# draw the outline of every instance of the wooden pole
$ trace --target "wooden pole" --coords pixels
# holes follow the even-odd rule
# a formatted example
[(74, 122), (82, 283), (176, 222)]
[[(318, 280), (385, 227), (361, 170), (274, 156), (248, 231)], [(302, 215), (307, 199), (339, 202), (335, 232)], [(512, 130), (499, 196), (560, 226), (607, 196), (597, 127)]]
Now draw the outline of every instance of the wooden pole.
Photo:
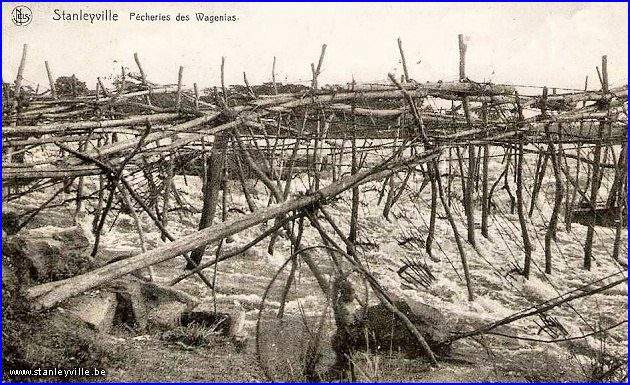
[(402, 41), (400, 37), (399, 37), (397, 41), (402, 63), (404, 74), (404, 82), (409, 82), (410, 80), (407, 66), (403, 49), (402, 45)]
[[(352, 189), (352, 201), (351, 210), (350, 227), (348, 239), (353, 245), (357, 243), (358, 225), (358, 216), (360, 192), (358, 186)], [(358, 172), (358, 161), (356, 141), (356, 116), (354, 113), (352, 117), (353, 118), (352, 135), (351, 143), (352, 151), (351, 172), (352, 176)]]
[(184, 67), (180, 65), (178, 75), (177, 94), (176, 105), (176, 109), (178, 112), (181, 108), (182, 92), (182, 83)]
[(323, 43), (317, 67), (312, 63), (311, 64), (311, 68), (313, 77), (312, 81), (311, 86), (313, 90), (317, 90), (318, 88), (318, 78), (321, 73), (321, 70), (327, 45)]
[[(532, 249), (527, 226), (524, 210), (523, 187), (523, 181), (524, 141), (525, 140), (522, 136), (518, 138), (519, 142), (518, 146), (517, 163), (515, 172), (516, 182), (516, 203), (518, 216), (520, 224), (523, 241), (523, 245), (525, 256), (523, 271), (523, 276), (527, 279), (529, 278), (531, 267), (531, 263)], [(519, 127), (523, 120), (522, 108), (517, 92), (516, 95), (516, 101), (519, 123)]]
[(519, 312), (495, 322), (483, 326), (473, 331), (453, 336), (450, 340), (452, 341), (477, 335), (484, 334), (500, 326), (509, 324), (518, 320), (537, 314), (543, 313), (556, 307), (574, 300), (596, 294), (604, 291), (620, 284), (627, 283), (627, 276), (599, 287), (594, 287), (591, 284), (585, 285), (575, 290), (569, 295), (562, 295), (547, 301), (541, 304), (537, 304), (528, 309)]
[[(487, 143), (483, 145), (482, 179), (482, 209), (481, 232), (483, 237), (489, 238), (488, 229), (488, 220), (490, 203), (489, 198), (488, 184), (489, 174), (489, 159), (490, 155), (489, 153), (490, 147)], [(484, 123), (485, 129), (488, 129), (487, 125), (488, 121), (488, 111), (487, 104), (484, 102), (482, 109), (482, 119)]]
[(621, 235), (622, 229), (624, 226), (624, 213), (627, 221), (627, 148), (627, 144), (624, 144), (620, 153), (620, 158), (618, 164), (618, 172), (621, 174), (620, 181), (617, 186), (617, 220), (615, 232), (615, 238), (612, 255), (616, 261), (620, 261)]
[[(469, 243), (474, 247), (476, 246), (475, 233), (474, 207), (473, 204), (473, 190), (476, 166), (475, 147), (469, 142), (468, 149), (468, 174), (466, 180), (464, 191), (464, 203), (463, 201), (467, 223), (467, 238)], [(464, 37), (461, 33), (458, 37), (460, 58), (459, 63), (459, 77), (460, 81), (466, 80), (465, 68), (466, 46), (464, 42)], [(462, 104), (467, 122), (472, 129), (472, 121), (468, 97), (465, 96), (462, 101)], [(462, 185), (464, 185), (464, 180), (462, 174)]]
[(531, 267), (531, 257), (532, 251), (524, 211), (523, 188), (523, 160), (524, 156), (523, 147), (523, 138), (520, 139), (516, 173), (517, 181), (517, 187), (516, 191), (517, 201), (517, 210), (522, 234), (525, 257), (523, 272), (523, 276), (527, 279), (529, 278)]
[[(206, 183), (206, 188), (204, 192), (204, 198), (201, 217), (198, 230), (202, 230), (212, 225), (214, 221), (216, 209), (218, 204), (219, 193), (222, 185), (223, 166), (225, 163), (225, 149), (229, 140), (227, 133), (222, 133), (214, 137), (215, 138), (207, 166), (208, 168), (208, 179)], [(198, 265), (201, 261), (204, 254), (206, 245), (203, 245), (193, 250), (190, 257), (192, 261)], [(196, 266), (189, 262), (185, 269), (192, 269)]]
[(220, 75), (221, 85), (222, 94), (225, 105), (224, 107), (228, 107), (228, 98), (227, 91), (225, 83), (225, 57), (222, 56), (221, 61), (221, 68), (220, 66), (221, 71)]
[[(12, 107), (11, 111), (12, 115), (11, 120), (11, 125), (16, 127), (17, 123), (17, 117), (22, 85), (24, 68), (25, 68), (26, 61), (28, 49), (28, 44), (24, 44), (23, 47), (22, 54), (16, 77), (14, 84), (14, 91)], [(9, 156), (12, 149), (9, 147)], [(11, 156), (8, 157), (11, 159)]]
[[(165, 176), (163, 183), (163, 203), (161, 219), (163, 228), (167, 228), (168, 224), (170, 207), (170, 201), (171, 191), (174, 174), (173, 161), (174, 163), (174, 154), (172, 153), (163, 159), (166, 164)], [(163, 233), (162, 240), (164, 241), (167, 239)]]
[[(147, 80), (146, 78), (146, 74), (140, 62), (139, 58), (138, 53), (134, 53), (134, 59), (136, 63), (139, 70), (141, 76), (141, 80), (143, 85), (148, 86)], [(145, 95), (145, 100), (148, 105), (151, 105), (151, 99), (150, 94), (151, 92), (151, 88), (149, 86), (149, 94)]]
[(193, 84), (194, 92), (194, 101), (195, 109), (198, 109), (199, 107), (199, 92), (197, 83), (196, 82)]
[(556, 239), (556, 231), (560, 209), (562, 204), (563, 190), (562, 175), (560, 169), (560, 156), (556, 151), (554, 140), (549, 132), (548, 125), (546, 128), (546, 133), (548, 137), (549, 143), (548, 147), (551, 154), (551, 158), (555, 181), (555, 190), (554, 205), (545, 236), (545, 274), (551, 274), (552, 269), (551, 256), (551, 243), (552, 239)]
[[(132, 204), (127, 190), (123, 186), (120, 182), (117, 187), (121, 193), (124, 205), (125, 205), (132, 216), (136, 229), (138, 233), (139, 240), (142, 253), (145, 253), (147, 251), (146, 246), (146, 242), (144, 232), (139, 217)], [(154, 275), (153, 266), (148, 266), (149, 277), (152, 282), (154, 279)]]
[(21, 87), (23, 79), (23, 74), (26, 62), (27, 55), (28, 49), (28, 44), (24, 44), (23, 47), (21, 59), (18, 70), (15, 82), (14, 99), (14, 108), (17, 109), (18, 101), (21, 94)]
[[(592, 259), (593, 257), (592, 250), (596, 221), (596, 214), (600, 177), (601, 145), (599, 141), (595, 145), (594, 151), (593, 168), (591, 182), (590, 198), (592, 213), (592, 217), (588, 224), (585, 244), (584, 249), (584, 260), (583, 267), (587, 270), (591, 270)], [(605, 54), (602, 58), (602, 71), (601, 75), (602, 83), (602, 90), (603, 94), (608, 94), (608, 88), (607, 56)], [(599, 137), (602, 138), (606, 125), (605, 119), (599, 122)]]
[(108, 97), (110, 96), (108, 91), (104, 86), (102, 82), (100, 77), (97, 77), (97, 81), (100, 86), (100, 88), (103, 92), (106, 97)]
[(465, 59), (466, 55), (467, 47), (464, 41), (464, 37), (463, 33), (458, 35), (459, 51), (460, 60), (459, 63), (459, 80), (461, 81), (466, 79), (465, 68)]
[(274, 93), (275, 94), (276, 94), (277, 96), (278, 92), (276, 81), (276, 56), (273, 57), (272, 72), (272, 82)]
[(139, 59), (138, 53), (134, 53), (134, 59), (139, 70), (141, 76), (142, 84), (145, 85), (147, 84), (146, 77), (146, 75), (143, 69)]
[(52, 98), (56, 100), (57, 98), (57, 94), (55, 85), (51, 71), (49, 66), (49, 62), (45, 60), (45, 66), (47, 73)]
[(253, 98), (254, 99), (256, 99), (256, 95), (250, 85), (247, 78), (246, 72), (243, 72), (243, 79), (246, 87), (248, 91), (249, 96)]
[(608, 73), (607, 66), (607, 55), (603, 55), (602, 58), (602, 90), (604, 93), (608, 93), (609, 91)]

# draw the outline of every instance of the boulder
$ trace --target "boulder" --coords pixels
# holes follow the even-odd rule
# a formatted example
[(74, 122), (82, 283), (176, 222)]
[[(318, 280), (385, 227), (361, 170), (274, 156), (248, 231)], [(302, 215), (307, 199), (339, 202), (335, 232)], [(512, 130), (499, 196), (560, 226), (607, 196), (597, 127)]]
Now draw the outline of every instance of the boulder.
[(91, 327), (97, 331), (106, 333), (109, 332), (113, 324), (115, 314), (117, 307), (117, 303), (116, 294), (108, 292), (100, 292), (94, 295), (84, 295), (70, 299), (65, 303), (62, 306), (67, 312), (74, 315), (85, 322)]
[(142, 293), (142, 283), (134, 279), (123, 279), (115, 281), (112, 291), (116, 293), (118, 303), (115, 320), (116, 324), (125, 325), (128, 329), (133, 330), (139, 333), (143, 333), (147, 327), (147, 307), (145, 299)]
[(20, 223), (20, 219), (21, 215), (16, 209), (9, 207), (2, 207), (2, 228), (3, 232), (5, 232), (9, 235), (13, 235), (17, 233), (19, 229)]
[(192, 310), (198, 303), (197, 299), (182, 291), (160, 285), (154, 282), (147, 282), (135, 277), (129, 276), (112, 281), (106, 286), (107, 290), (116, 293), (118, 300), (118, 306), (115, 319), (117, 323), (122, 324), (137, 332), (143, 332), (148, 328), (160, 330), (167, 330), (180, 325), (182, 313)]
[(17, 276), (11, 267), (3, 261), (2, 264), (2, 285), (3, 289), (11, 293), (17, 292), (19, 288), (19, 282)]
[[(105, 335), (96, 331), (93, 327), (74, 314), (60, 307), (41, 313), (16, 312), (12, 309), (6, 309), (3, 298), (3, 358), (3, 382), (42, 382), (42, 377), (19, 376), (11, 378), (9, 371), (13, 369), (45, 368), (73, 369), (78, 367), (89, 368), (105, 368), (113, 362), (118, 362), (126, 357), (124, 349), (120, 349), (119, 345)], [(45, 377), (44, 382), (67, 382), (69, 378), (61, 376)], [(102, 382), (103, 378), (85, 377), (80, 380)], [(10, 377), (4, 378), (5, 374)], [(9, 310), (9, 314), (4, 313)]]
[[(423, 355), (420, 345), (402, 321), (382, 304), (378, 304), (364, 309), (359, 309), (353, 316), (354, 320), (349, 327), (353, 340), (354, 348), (364, 350), (368, 348), (373, 351), (388, 352), (391, 348), (393, 352), (402, 352), (409, 358), (417, 358)], [(396, 300), (394, 305), (409, 318), (424, 338), (435, 354), (444, 356), (450, 353), (450, 346), (447, 342), (449, 335), (448, 325), (446, 320), (438, 310), (430, 306), (417, 302)], [(366, 331), (369, 340), (366, 342)]]
[(79, 274), (88, 270), (90, 266), (88, 255), (90, 244), (89, 238), (81, 227), (62, 228), (51, 226), (47, 226), (39, 228), (23, 231), (18, 234), (3, 239), (3, 254), (15, 268), (23, 284), (41, 283), (64, 279)]
[(180, 326), (181, 315), (189, 309), (186, 304), (179, 302), (170, 302), (168, 303), (163, 303), (150, 309), (147, 314), (147, 324), (149, 328), (164, 331)]

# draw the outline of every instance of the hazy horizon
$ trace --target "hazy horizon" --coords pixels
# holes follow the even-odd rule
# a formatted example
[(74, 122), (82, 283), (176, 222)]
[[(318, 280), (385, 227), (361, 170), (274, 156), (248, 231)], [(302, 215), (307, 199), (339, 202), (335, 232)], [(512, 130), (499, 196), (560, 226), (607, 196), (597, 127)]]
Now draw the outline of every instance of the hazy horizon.
[[(3, 3), (3, 81), (14, 82), (23, 44), (30, 44), (24, 75), (26, 84), (40, 84), (40, 90), (49, 88), (43, 60), (48, 60), (55, 77), (74, 74), (93, 90), (96, 78), (119, 74), (122, 65), (137, 73), (133, 53), (138, 52), (148, 79), (156, 83), (176, 83), (179, 65), (184, 65), (184, 84), (190, 88), (195, 81), (202, 87), (219, 84), (221, 56), (226, 56), (226, 84), (242, 84), (245, 70), (251, 84), (270, 82), (273, 57), (277, 57), (277, 81), (307, 84), (311, 78), (310, 63), (317, 61), (323, 42), (328, 45), (319, 84), (344, 84), (353, 78), (360, 82), (385, 80), (388, 72), (402, 73), (396, 38), (402, 39), (411, 78), (420, 81), (456, 80), (458, 72), (458, 33), (465, 34), (468, 47), (466, 69), (468, 77), (476, 81), (492, 81), (498, 83), (580, 89), (584, 86), (584, 76), (589, 75), (589, 89), (599, 88), (595, 66), (601, 65), (601, 55), (608, 55), (609, 79), (612, 87), (627, 83), (627, 25), (628, 3), (458, 3), (454, 4), (418, 3), (176, 3)], [(141, 22), (129, 20), (129, 12), (174, 15), (179, 13), (192, 15), (196, 12), (237, 15), (238, 22)], [(53, 10), (98, 12), (109, 9), (119, 14), (120, 20), (116, 22), (53, 21)], [(11, 11), (17, 5), (27, 5), (33, 12), (33, 21), (27, 26), (15, 26), (11, 21)]]

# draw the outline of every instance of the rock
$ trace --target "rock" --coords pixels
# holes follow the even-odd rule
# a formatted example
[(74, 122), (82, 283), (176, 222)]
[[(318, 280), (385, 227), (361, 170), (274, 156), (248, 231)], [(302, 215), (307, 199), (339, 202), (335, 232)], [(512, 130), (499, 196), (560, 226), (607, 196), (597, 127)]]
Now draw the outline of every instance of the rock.
[(135, 280), (127, 279), (129, 280), (117, 280), (114, 291), (117, 295), (118, 305), (116, 312), (115, 323), (123, 325), (140, 333), (144, 332), (147, 327), (147, 308), (145, 299), (142, 293), (141, 283)]
[(18, 278), (14, 271), (3, 261), (2, 264), (2, 286), (3, 290), (7, 290), (8, 292), (13, 293), (17, 292), (19, 287), (19, 283)]
[(109, 332), (113, 324), (115, 314), (117, 307), (117, 303), (116, 294), (108, 292), (101, 292), (94, 296), (84, 295), (70, 299), (62, 306), (65, 310), (81, 319), (97, 331), (106, 333)]
[(121, 213), (117, 219), (116, 224), (117, 228), (121, 231), (124, 232), (129, 232), (136, 231), (136, 228), (134, 219), (130, 216), (126, 214)]
[[(106, 368), (113, 362), (118, 362), (126, 358), (124, 350), (119, 348), (120, 344), (114, 344), (108, 336), (98, 332), (90, 325), (72, 313), (60, 307), (44, 312), (35, 314), (23, 313), (13, 313), (7, 319), (3, 302), (3, 363), (2, 363), (4, 374), (8, 374), (10, 369), (39, 368), (49, 368), (70, 369), (79, 367), (88, 368)], [(13, 378), (10, 382), (42, 382), (42, 377), (19, 376)], [(47, 382), (67, 382), (70, 378), (62, 376), (46, 377)], [(102, 382), (102, 378), (89, 377), (82, 380)]]
[(34, 282), (49, 282), (74, 276), (88, 270), (90, 266), (88, 256), (90, 241), (81, 227), (61, 228), (49, 226), (19, 232), (21, 233), (7, 237), (3, 242), (3, 254), (15, 267), (21, 282), (28, 285)]
[[(390, 347), (394, 352), (400, 351), (410, 358), (417, 358), (423, 355), (420, 345), (404, 324), (396, 315), (381, 304), (366, 308), (364, 313), (360, 308), (354, 316), (355, 320), (350, 326), (356, 349), (365, 349), (369, 346), (371, 350), (389, 351)], [(447, 355), (450, 351), (450, 345), (445, 342), (449, 336), (448, 323), (438, 310), (422, 303), (409, 301), (411, 303), (396, 299), (395, 304), (397, 308), (409, 318), (425, 339), (428, 344), (436, 355)], [(370, 341), (366, 343), (366, 330)]]
[(230, 326), (230, 336), (231, 336), (237, 339), (247, 339), (247, 331), (244, 329), (246, 317), (246, 314), (244, 310), (241, 310), (230, 317), (231, 321)]
[(20, 223), (20, 219), (21, 215), (16, 209), (9, 207), (2, 207), (2, 230), (9, 235), (13, 235), (17, 233), (19, 229)]
[(109, 291), (117, 294), (118, 304), (115, 319), (116, 324), (125, 325), (128, 329), (132, 329), (141, 334), (150, 328), (165, 330), (180, 326), (182, 313), (192, 310), (199, 302), (196, 298), (180, 290), (160, 285), (154, 282), (147, 282), (132, 276), (127, 276), (110, 282), (104, 287)]
[(171, 302), (167, 303), (164, 303), (157, 306), (148, 311), (147, 316), (147, 323), (148, 327), (163, 331), (171, 329), (180, 326), (181, 314), (188, 310), (187, 305), (179, 302)]

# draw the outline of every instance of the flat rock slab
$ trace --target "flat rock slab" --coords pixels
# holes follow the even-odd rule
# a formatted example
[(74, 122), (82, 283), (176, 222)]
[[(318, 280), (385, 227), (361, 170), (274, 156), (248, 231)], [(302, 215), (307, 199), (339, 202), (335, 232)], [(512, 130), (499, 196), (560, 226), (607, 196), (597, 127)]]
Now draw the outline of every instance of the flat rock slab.
[(93, 296), (85, 295), (68, 300), (63, 306), (65, 310), (83, 320), (97, 331), (107, 333), (112, 327), (117, 305), (116, 293), (105, 292), (101, 292)]

